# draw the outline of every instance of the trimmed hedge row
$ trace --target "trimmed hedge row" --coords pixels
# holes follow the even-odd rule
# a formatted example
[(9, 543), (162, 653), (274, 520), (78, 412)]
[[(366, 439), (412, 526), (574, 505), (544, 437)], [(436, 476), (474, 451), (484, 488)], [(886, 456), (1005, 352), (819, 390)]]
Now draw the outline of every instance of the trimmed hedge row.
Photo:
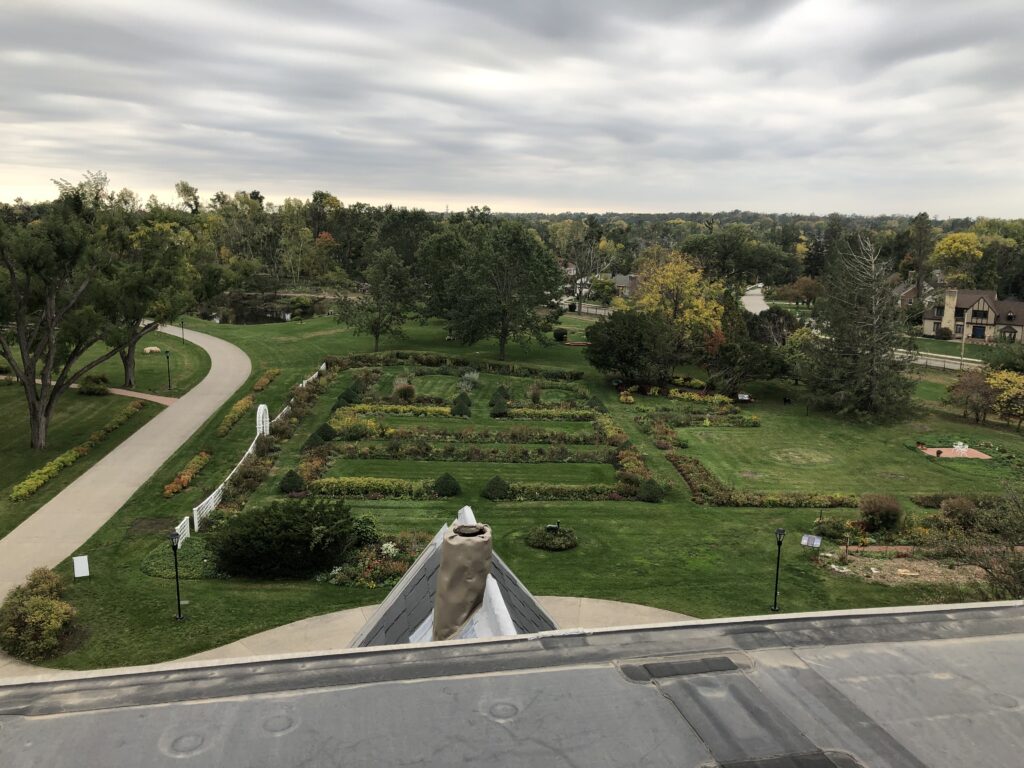
[(450, 374), (459, 368), (470, 368), (483, 372), (512, 376), (541, 378), (559, 381), (571, 381), (582, 379), (584, 375), (583, 371), (544, 368), (516, 363), (504, 363), (431, 353), (407, 351), (388, 351), (390, 352), (354, 354), (343, 356), (328, 356), (325, 361), (329, 367), (343, 369), (355, 367), (382, 366), (401, 364), (410, 364), (427, 368), (442, 369), (426, 373)]
[(107, 436), (123, 425), (135, 414), (144, 408), (146, 404), (142, 401), (135, 400), (104, 426), (91, 434), (87, 440), (63, 453), (30, 474), (13, 488), (9, 495), (9, 499), (15, 502), (24, 500), (35, 493), (46, 483), (54, 478), (64, 468), (72, 465), (85, 456)]
[(449, 429), (430, 427), (397, 428), (388, 432), (388, 437), (400, 440), (426, 439), (437, 442), (479, 443), (503, 443), (507, 444), (536, 443), (575, 445), (594, 445), (600, 442), (594, 435), (587, 432), (568, 432), (560, 430), (514, 426), (507, 430), (480, 429), (472, 427)]
[(452, 416), (450, 406), (425, 405), (410, 404), (404, 405), (392, 404), (363, 403), (349, 406), (344, 410), (356, 413), (370, 413), (403, 416)]
[(594, 411), (587, 409), (549, 408), (526, 407), (522, 408), (512, 408), (508, 409), (506, 418), (513, 419), (538, 420), (581, 421), (593, 421), (596, 415)]
[(451, 442), (439, 447), (420, 441), (397, 441), (386, 444), (339, 444), (332, 447), (336, 455), (350, 459), (428, 459), (438, 461), (462, 461), (508, 463), (592, 463), (599, 464), (612, 463), (616, 455), (609, 449), (571, 450), (563, 446), (528, 448), (495, 446), (479, 447), (472, 445), (461, 445)]
[(387, 498), (410, 499), (433, 499), (439, 497), (433, 487), (434, 481), (417, 481), (393, 478), (369, 477), (350, 477), (332, 477), (316, 480), (308, 484), (309, 493), (330, 498), (355, 497), (372, 499)]
[(264, 390), (281, 374), (282, 370), (279, 368), (271, 368), (266, 370), (258, 380), (253, 384), (252, 389), (253, 392), (260, 392)]
[(1003, 498), (998, 494), (985, 494), (955, 493), (945, 492), (947, 493), (927, 494), (920, 494), (911, 496), (911, 501), (920, 506), (929, 509), (940, 509), (943, 502), (949, 499), (958, 498), (964, 498), (969, 499), (980, 506), (984, 506), (989, 505)]
[(617, 486), (606, 484), (582, 484), (578, 485), (549, 483), (508, 483), (508, 495), (502, 500), (517, 501), (593, 501), (623, 498), (622, 494), (616, 492)]
[(845, 507), (855, 508), (858, 503), (858, 496), (850, 494), (829, 494), (794, 492), (766, 493), (733, 490), (728, 488), (695, 457), (682, 455), (677, 453), (670, 453), (666, 456), (686, 482), (696, 503), (717, 506), (770, 508), (781, 507), (803, 508), (808, 507), (826, 508)]

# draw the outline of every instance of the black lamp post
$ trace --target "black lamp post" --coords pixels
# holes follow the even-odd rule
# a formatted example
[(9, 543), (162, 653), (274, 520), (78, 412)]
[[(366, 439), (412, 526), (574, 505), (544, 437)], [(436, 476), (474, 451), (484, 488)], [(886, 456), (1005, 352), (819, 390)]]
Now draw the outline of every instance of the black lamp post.
[(177, 553), (180, 539), (180, 535), (176, 530), (169, 535), (169, 539), (173, 554), (175, 571), (176, 592), (177, 606), (177, 612), (176, 619), (179, 620), (183, 619), (181, 610), (180, 585)]
[(774, 531), (777, 543), (777, 558), (775, 578), (774, 600), (771, 609), (774, 612), (778, 612), (779, 579), (781, 558), (781, 550), (786, 531), (782, 528), (778, 528)]
[(165, 357), (167, 365), (167, 388), (170, 393), (172, 388), (171, 379), (171, 375), (169, 362), (171, 354), (169, 350), (165, 350)]
[(183, 346), (185, 343), (185, 336), (184, 321), (183, 317), (180, 321), (181, 331), (181, 339)]

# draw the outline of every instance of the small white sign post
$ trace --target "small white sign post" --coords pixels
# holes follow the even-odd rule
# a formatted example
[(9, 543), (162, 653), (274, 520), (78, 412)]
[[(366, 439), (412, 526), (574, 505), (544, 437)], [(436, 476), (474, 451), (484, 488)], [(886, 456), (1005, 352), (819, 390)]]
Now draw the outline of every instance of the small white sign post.
[(90, 576), (88, 556), (74, 556), (73, 558), (74, 578), (82, 578)]

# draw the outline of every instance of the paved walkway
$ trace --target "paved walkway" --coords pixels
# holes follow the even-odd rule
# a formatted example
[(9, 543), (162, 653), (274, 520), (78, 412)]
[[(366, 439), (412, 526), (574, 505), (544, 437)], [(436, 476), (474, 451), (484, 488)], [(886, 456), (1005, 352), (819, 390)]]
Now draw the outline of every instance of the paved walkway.
[[(207, 351), (211, 359), (211, 370), (201, 382), (133, 434), (0, 541), (0, 598), (37, 566), (52, 567), (75, 553), (131, 496), (247, 379), (251, 371), (251, 362), (243, 351), (227, 342), (205, 334), (189, 331), (187, 337)], [(180, 328), (161, 327), (160, 332), (180, 334)]]
[[(162, 405), (169, 406), (177, 402), (179, 398), (158, 395), (121, 388), (108, 388), (109, 394), (143, 400), (157, 403)], [(8, 375), (0, 376), (0, 379), (15, 381), (16, 377)], [(71, 389), (76, 389), (80, 388), (79, 383), (69, 385)]]
[[(134, 669), (140, 670), (178, 667), (187, 662), (214, 662), (263, 656), (340, 651), (345, 649), (358, 631), (373, 614), (378, 606), (372, 605), (332, 613), (301, 620), (250, 636), (238, 641), (174, 661)], [(538, 596), (537, 600), (553, 619), (560, 629), (597, 629), (685, 621), (693, 618), (683, 614), (636, 604), (578, 597)], [(113, 672), (109, 669), (84, 672), (48, 669), (17, 661), (0, 654), (0, 683), (77, 677)], [(124, 671), (132, 668), (121, 668), (116, 671)]]

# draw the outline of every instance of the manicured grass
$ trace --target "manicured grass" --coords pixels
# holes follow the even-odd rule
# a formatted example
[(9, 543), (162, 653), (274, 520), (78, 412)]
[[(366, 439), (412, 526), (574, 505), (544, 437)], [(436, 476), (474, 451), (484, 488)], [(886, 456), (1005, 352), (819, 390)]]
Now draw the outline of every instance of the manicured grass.
[[(961, 342), (957, 340), (944, 340), (926, 337), (915, 337), (913, 341), (918, 351), (923, 352), (945, 355), (959, 358), (961, 354)], [(976, 344), (969, 340), (963, 347), (964, 358), (978, 359), (988, 361), (994, 355), (995, 346), (991, 344)]]
[[(809, 531), (818, 510), (700, 508), (692, 503), (677, 473), (631, 421), (636, 409), (618, 403), (614, 391), (586, 364), (580, 347), (510, 345), (509, 360), (586, 371), (585, 380), (633, 442), (646, 453), (655, 477), (674, 486), (663, 503), (615, 502), (495, 503), (468, 497), (480, 519), (493, 525), (496, 549), (534, 593), (574, 595), (638, 602), (703, 617), (764, 613), (770, 605), (777, 525), (792, 531), (783, 548), (781, 604), (784, 610), (815, 610), (956, 600), (971, 596), (950, 589), (915, 586), (892, 587), (841, 577), (814, 565), (800, 547), (797, 533)], [(283, 373), (258, 399), (277, 413), (291, 386), (312, 371), (326, 355), (370, 351), (373, 343), (326, 318), (301, 323), (255, 326), (230, 326), (190, 321), (189, 326), (220, 336), (242, 347), (254, 361), (252, 379), (86, 544), (94, 576), (72, 585), (68, 593), (86, 628), (80, 648), (54, 662), (55, 666), (82, 668), (161, 661), (209, 648), (303, 617), (382, 600), (387, 592), (308, 582), (204, 579), (183, 584), (187, 622), (174, 622), (174, 582), (143, 574), (141, 564), (165, 534), (231, 467), (252, 438), (252, 425), (240, 424), (224, 439), (213, 435), (224, 412), (267, 367), (282, 367)], [(997, 485), (997, 468), (937, 466), (902, 446), (930, 430), (976, 439), (1018, 440), (1007, 432), (972, 428), (955, 420), (929, 415), (892, 428), (851, 425), (813, 413), (799, 423), (802, 405), (785, 412), (775, 386), (752, 386), (765, 427), (750, 429), (691, 430), (694, 452), (720, 472), (767, 471), (756, 452), (783, 448), (830, 452), (837, 445), (861, 445), (856, 462), (842, 453), (829, 464), (784, 465), (771, 470), (781, 487), (797, 489), (796, 481), (825, 492), (836, 482), (870, 491), (881, 478), (901, 489), (943, 490), (947, 479), (980, 490), (977, 472), (990, 472), (986, 480)], [(434, 501), (356, 501), (352, 506), (375, 517), (384, 530), (434, 530), (452, 519), (462, 499)], [(410, 325), (403, 341), (384, 340), (383, 349), (421, 349), (496, 360), (494, 342), (467, 348), (445, 341), (443, 327)], [(279, 474), (296, 463), (301, 442), (326, 416), (345, 378), (339, 377), (278, 455), (277, 469), (249, 503), (272, 496)], [(398, 425), (536, 427), (591, 430), (589, 422), (507, 422), (490, 419), (475, 393), (473, 420), (384, 417), (386, 423)], [(522, 538), (531, 527), (557, 520), (576, 529), (581, 546), (568, 552), (543, 552), (527, 547)], [(194, 488), (167, 501), (160, 494), (161, 487), (201, 448), (215, 454)], [(471, 472), (466, 486), (512, 467), (538, 480), (570, 465), (507, 465), (482, 463)], [(462, 481), (459, 462), (381, 462), (381, 470), (410, 477), (415, 465), (430, 464), (430, 477), (448, 470)], [(345, 460), (364, 475), (376, 460)], [(901, 479), (862, 476), (871, 472), (908, 475)], [(595, 465), (574, 465), (590, 472)]]
[(403, 478), (413, 480), (433, 480), (445, 473), (450, 473), (459, 481), (463, 492), (460, 497), (467, 500), (476, 499), (489, 479), (499, 474), (506, 480), (512, 482), (536, 482), (574, 484), (601, 483), (615, 484), (615, 472), (609, 464), (550, 463), (545, 464), (429, 461), (373, 459), (337, 459), (327, 474), (335, 476), (361, 476)]
[(989, 439), (1019, 453), (1024, 451), (1024, 438), (974, 425), (937, 413), (921, 413), (913, 421), (884, 426), (850, 422), (815, 413), (807, 414), (803, 408), (761, 402), (751, 410), (762, 417), (762, 428), (691, 428), (679, 430), (693, 453), (727, 484), (737, 488), (763, 491), (780, 490), (850, 493), (885, 492), (903, 496), (951, 491), (997, 492), (1013, 471), (1003, 462), (959, 459), (933, 460), (905, 445), (919, 439), (930, 444), (949, 444), (954, 436), (973, 444)]
[[(182, 343), (180, 338), (161, 333), (151, 333), (137, 344), (136, 367), (136, 391), (174, 397), (179, 397), (201, 381), (210, 370), (210, 358), (204, 349), (190, 342)], [(120, 388), (123, 384), (123, 366), (119, 356), (115, 355), (91, 371), (90, 375), (106, 375), (110, 387)], [(84, 357), (86, 361), (106, 351), (107, 347), (99, 343)], [(167, 360), (163, 351), (170, 351), (171, 390), (167, 386)], [(159, 346), (162, 352), (153, 354), (144, 354), (143, 349), (149, 346)]]
[(91, 433), (101, 428), (132, 402), (129, 398), (114, 396), (82, 396), (70, 391), (58, 401), (48, 433), (47, 448), (36, 451), (29, 446), (30, 433), (24, 395), (21, 387), (7, 382), (0, 384), (0, 412), (4, 417), (5, 428), (0, 433), (0, 513), (0, 536), (5, 536), (33, 512), (41, 507), (161, 410), (162, 406), (150, 403), (121, 427), (109, 435), (87, 455), (71, 466), (65, 468), (35, 494), (22, 501), (12, 502), (9, 498), (10, 490), (31, 472), (64, 452), (86, 440)]

